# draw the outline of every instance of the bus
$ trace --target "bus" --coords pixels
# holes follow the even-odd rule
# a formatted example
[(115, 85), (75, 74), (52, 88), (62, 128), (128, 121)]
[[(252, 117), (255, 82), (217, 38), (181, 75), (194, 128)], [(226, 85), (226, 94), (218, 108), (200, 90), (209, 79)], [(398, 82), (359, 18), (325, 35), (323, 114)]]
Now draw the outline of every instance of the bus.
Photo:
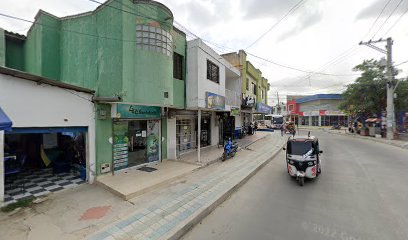
[(264, 119), (265, 125), (269, 128), (276, 129), (280, 129), (281, 127), (284, 123), (284, 119), (283, 115), (279, 115), (270, 114), (266, 115), (265, 115)]

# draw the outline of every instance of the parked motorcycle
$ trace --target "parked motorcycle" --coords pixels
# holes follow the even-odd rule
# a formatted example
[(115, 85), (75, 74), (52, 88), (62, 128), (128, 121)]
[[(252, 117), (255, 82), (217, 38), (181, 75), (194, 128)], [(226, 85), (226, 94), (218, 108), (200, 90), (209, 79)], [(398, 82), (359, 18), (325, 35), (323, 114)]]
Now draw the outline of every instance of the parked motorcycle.
[(341, 129), (341, 125), (339, 124), (335, 125), (333, 125), (331, 129), (334, 130), (340, 130)]
[(222, 161), (225, 161), (227, 158), (232, 157), (230, 158), (234, 157), (238, 149), (238, 144), (234, 142), (231, 141), (231, 138), (229, 138), (226, 142), (224, 146), (224, 151), (222, 157)]

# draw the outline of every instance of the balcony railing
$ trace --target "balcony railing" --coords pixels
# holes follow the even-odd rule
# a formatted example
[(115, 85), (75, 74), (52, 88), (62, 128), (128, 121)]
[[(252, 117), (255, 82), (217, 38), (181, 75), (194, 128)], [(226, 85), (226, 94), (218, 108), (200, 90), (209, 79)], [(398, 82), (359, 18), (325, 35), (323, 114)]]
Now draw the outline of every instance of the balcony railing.
[(241, 104), (241, 97), (239, 93), (231, 90), (225, 89), (226, 96), (225, 94), (226, 100), (226, 105), (239, 107)]

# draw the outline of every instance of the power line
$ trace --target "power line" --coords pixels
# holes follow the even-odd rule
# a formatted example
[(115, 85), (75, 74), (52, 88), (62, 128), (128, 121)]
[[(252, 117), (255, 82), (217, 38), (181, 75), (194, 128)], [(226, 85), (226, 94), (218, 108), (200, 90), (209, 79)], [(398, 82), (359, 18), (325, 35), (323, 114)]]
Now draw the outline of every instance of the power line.
[(387, 35), (398, 23), (408, 11), (408, 8), (407, 8), (394, 23), (385, 33), (383, 36), (383, 37)]
[(397, 5), (390, 14), (385, 20), (376, 32), (371, 38), (371, 40), (373, 39), (387, 22), (389, 19), (394, 13), (400, 5), (404, 0), (400, 0)]
[(366, 37), (367, 37), (367, 36), (373, 28), (379, 19), (386, 8), (392, 0), (388, 0), (388, 1), (382, 9), (380, 13), (375, 20), (367, 32), (364, 36), (363, 39)]
[(104, 39), (117, 41), (128, 42), (135, 42), (137, 41), (131, 40), (127, 40), (120, 38), (114, 38), (103, 36), (86, 33), (68, 29), (63, 29), (58, 28), (45, 24), (38, 22), (25, 19), (13, 16), (6, 14), (0, 12), (0, 16), (1, 16), (12, 19), (26, 22), (42, 26), (47, 27), (51, 29), (53, 29), (57, 31), (68, 32), (86, 36)]
[[(53, 29), (57, 31), (62, 31), (74, 33), (87, 36), (92, 37), (110, 40), (128, 42), (137, 42), (134, 40), (128, 40), (120, 38), (115, 38), (97, 35), (91, 34), (63, 28), (62, 29), (56, 28), (52, 26), (38, 22), (33, 21), (13, 16), (1, 13), (0, 12), (0, 16), (1, 16), (30, 23), (39, 25)], [(256, 55), (249, 52), (247, 52), (247, 54), (252, 56), (280, 67), (311, 74), (311, 73), (319, 75), (334, 76), (352, 76), (352, 74), (345, 75), (339, 74), (333, 74), (306, 70), (290, 66), (273, 61)], [(206, 42), (211, 43), (210, 41), (204, 39), (197, 36), (197, 35), (193, 34), (193, 36), (195, 36)], [(89, 1), (98, 2), (99, 4), (103, 4), (97, 1), (93, 0), (87, 0)], [(217, 44), (212, 43), (212, 45), (218, 46), (222, 46)], [(118, 10), (122, 11), (122, 8)], [(142, 15), (137, 15), (140, 16), (144, 16)], [(134, 13), (128, 12), (132, 14)], [(106, 5), (109, 6), (111, 5)]]
[(408, 63), (408, 59), (407, 61), (400, 62), (399, 64), (394, 65), (394, 67), (405, 64), (406, 63)]
[(301, 0), (295, 4), (287, 13), (283, 16), (270, 28), (259, 37), (246, 48), (247, 49), (248, 49), (254, 45), (266, 35), (276, 27), (288, 16), (294, 11), (300, 7), (300, 6), (304, 0)]

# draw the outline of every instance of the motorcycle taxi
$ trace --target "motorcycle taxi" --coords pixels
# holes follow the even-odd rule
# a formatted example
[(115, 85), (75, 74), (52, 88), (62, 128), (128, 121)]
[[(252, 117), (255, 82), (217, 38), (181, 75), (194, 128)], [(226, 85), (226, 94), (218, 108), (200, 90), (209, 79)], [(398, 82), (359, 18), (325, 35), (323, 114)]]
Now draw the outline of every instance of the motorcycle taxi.
[(310, 131), (308, 136), (298, 136), (296, 137), (292, 136), (288, 138), (286, 145), (287, 146), (282, 149), (286, 151), (286, 155), (287, 171), (291, 177), (295, 177), (301, 187), (302, 185), (303, 187), (305, 178), (313, 179), (319, 176), (321, 172), (321, 165), (320, 154), (324, 153), (319, 148), (319, 142), (317, 138), (318, 137), (310, 136)]

